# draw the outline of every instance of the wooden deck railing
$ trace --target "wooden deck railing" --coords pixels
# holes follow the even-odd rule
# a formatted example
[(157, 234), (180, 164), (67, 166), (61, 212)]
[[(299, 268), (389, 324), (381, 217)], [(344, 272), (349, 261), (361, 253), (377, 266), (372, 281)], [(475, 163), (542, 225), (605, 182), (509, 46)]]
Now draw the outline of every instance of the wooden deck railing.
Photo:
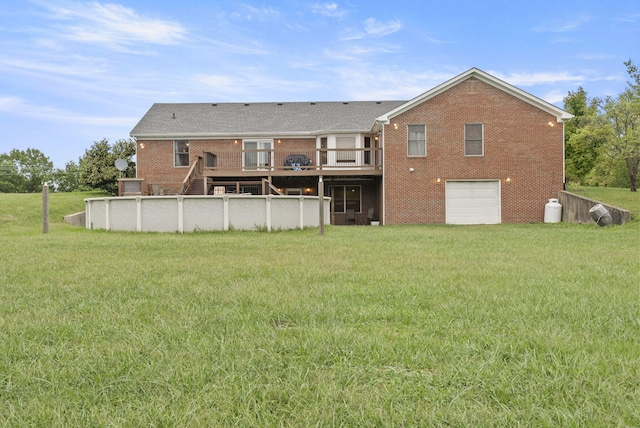
[[(351, 175), (355, 176), (372, 175), (382, 175), (382, 152), (380, 148), (353, 148), (339, 149), (335, 148), (306, 150), (284, 149), (277, 147), (273, 149), (243, 150), (232, 150), (212, 152), (202, 152), (191, 165), (182, 182), (169, 183), (149, 182), (147, 194), (156, 195), (186, 194), (193, 185), (194, 180), (205, 179), (205, 195), (210, 193), (207, 177), (245, 177), (286, 176), (312, 176)], [(250, 190), (251, 193), (260, 194), (279, 193), (275, 186), (257, 182), (257, 190)], [(244, 186), (249, 184), (243, 180)], [(241, 184), (233, 184), (237, 187)]]
[(282, 195), (282, 194), (279, 189), (272, 184), (272, 183), (265, 179), (262, 179), (262, 187), (264, 190), (264, 194), (271, 194)]
[(381, 172), (382, 161), (380, 148), (317, 149), (308, 150), (282, 149), (276, 147), (275, 149), (244, 150), (234, 150), (203, 153), (204, 161), (203, 175), (207, 176), (256, 175), (266, 174), (273, 175), (319, 175), (335, 173), (351, 173), (356, 174)]
[(208, 194), (218, 195), (229, 194), (243, 194), (266, 195), (282, 195), (282, 193), (266, 179), (261, 180), (229, 181), (222, 181), (208, 182)]
[(202, 169), (202, 157), (198, 156), (191, 166), (189, 170), (182, 183), (179, 194), (185, 195), (191, 187), (193, 181), (196, 177), (196, 173), (201, 173)]

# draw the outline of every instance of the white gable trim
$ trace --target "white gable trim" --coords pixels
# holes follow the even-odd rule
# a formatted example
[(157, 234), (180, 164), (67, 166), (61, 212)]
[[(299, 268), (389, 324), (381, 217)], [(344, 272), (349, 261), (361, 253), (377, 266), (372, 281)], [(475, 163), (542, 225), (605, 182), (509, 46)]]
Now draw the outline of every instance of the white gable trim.
[(491, 75), (476, 68), (473, 68), (443, 83), (420, 95), (391, 111), (377, 118), (376, 121), (382, 124), (388, 124), (391, 119), (432, 98), (446, 91), (456, 85), (472, 77), (473, 77), (526, 102), (557, 117), (557, 122), (564, 122), (574, 116), (559, 108), (554, 105), (532, 95)]

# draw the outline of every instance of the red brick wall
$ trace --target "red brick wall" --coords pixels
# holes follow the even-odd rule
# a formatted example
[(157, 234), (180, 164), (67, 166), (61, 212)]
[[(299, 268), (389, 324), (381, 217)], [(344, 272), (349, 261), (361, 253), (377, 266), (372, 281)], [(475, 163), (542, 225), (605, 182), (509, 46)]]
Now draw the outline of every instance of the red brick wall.
[[(509, 223), (536, 222), (543, 221), (545, 204), (549, 198), (556, 197), (563, 186), (563, 124), (556, 121), (556, 117), (475, 78), (471, 78), (392, 119), (390, 124), (384, 126), (384, 161), (385, 224), (445, 223), (445, 181), (461, 179), (501, 179), (502, 222)], [(464, 155), (464, 123), (484, 123), (484, 157), (468, 157)], [(407, 157), (407, 128), (408, 124), (426, 124), (427, 157)], [(509, 176), (511, 184), (505, 183)]]
[(188, 167), (175, 168), (173, 162), (173, 141), (146, 141), (142, 140), (137, 142), (137, 154), (136, 158), (137, 166), (137, 177), (145, 179), (146, 183), (181, 182), (188, 171)]
[[(145, 179), (147, 183), (160, 182), (181, 182), (188, 171), (188, 167), (174, 167), (173, 140), (164, 140), (146, 141), (140, 140), (138, 144), (137, 159), (137, 177)], [(242, 164), (241, 152), (242, 148), (242, 139), (215, 140), (190, 140), (190, 165), (199, 156), (204, 156), (205, 151), (216, 154), (218, 167), (235, 167), (240, 168)], [(315, 138), (281, 139), (276, 138), (273, 143), (276, 150), (283, 150), (283, 153), (275, 153), (274, 165), (284, 166), (284, 160), (288, 154), (304, 154), (312, 159), (313, 164), (316, 164), (315, 154), (316, 142)]]

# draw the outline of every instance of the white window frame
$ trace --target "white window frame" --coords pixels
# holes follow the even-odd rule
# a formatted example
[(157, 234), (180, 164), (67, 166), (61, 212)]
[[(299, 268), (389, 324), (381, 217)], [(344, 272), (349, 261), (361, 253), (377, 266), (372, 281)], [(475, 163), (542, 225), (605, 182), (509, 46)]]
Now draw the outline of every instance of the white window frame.
[[(242, 159), (243, 168), (260, 170), (265, 169), (272, 168), (273, 150), (274, 145), (273, 143), (273, 139), (247, 139), (242, 141), (243, 154)], [(269, 150), (269, 152), (262, 152), (254, 153), (256, 158), (255, 165), (250, 165), (254, 162), (247, 162), (247, 156), (253, 153), (245, 153), (247, 143), (256, 143), (256, 149), (249, 149), (252, 150)], [(268, 145), (268, 147), (264, 146)]]
[[(465, 156), (472, 157), (480, 157), (484, 156), (484, 124), (476, 122), (472, 122), (468, 123), (465, 123), (464, 132), (464, 152)], [(481, 138), (480, 142), (481, 146), (481, 154), (467, 154), (467, 141), (478, 141), (476, 140), (467, 140), (467, 125), (480, 125), (481, 134)]]
[[(318, 165), (343, 168), (359, 167), (363, 166), (363, 151), (364, 137), (360, 134), (324, 134), (317, 137), (316, 144), (317, 149), (323, 149), (321, 140), (326, 139), (326, 146), (327, 152), (325, 157), (319, 153), (317, 161)], [(339, 139), (348, 139), (353, 139), (353, 158), (349, 159), (344, 159), (349, 156), (349, 151), (338, 152)]]
[[(189, 140), (173, 140), (173, 162), (174, 166), (179, 168), (184, 167), (189, 167), (190, 157), (190, 144)], [(178, 164), (177, 160), (180, 159), (177, 157), (186, 155), (187, 160), (186, 165)], [(186, 150), (179, 151), (178, 144), (185, 144)]]
[(286, 188), (285, 190), (285, 194), (288, 195), (303, 195), (303, 191), (302, 188)]
[[(427, 153), (427, 145), (426, 124), (408, 124), (407, 127), (407, 157), (426, 157)], [(410, 127), (422, 127), (423, 131), (423, 140), (411, 140), (410, 138), (411, 134)], [(417, 148), (423, 148), (422, 153), (412, 154), (410, 148), (412, 143), (416, 144)]]
[(353, 149), (353, 151), (336, 151), (336, 161), (338, 165), (357, 165), (358, 160), (357, 155), (358, 140), (357, 136), (349, 135), (336, 135), (335, 140), (335, 145), (336, 149)]

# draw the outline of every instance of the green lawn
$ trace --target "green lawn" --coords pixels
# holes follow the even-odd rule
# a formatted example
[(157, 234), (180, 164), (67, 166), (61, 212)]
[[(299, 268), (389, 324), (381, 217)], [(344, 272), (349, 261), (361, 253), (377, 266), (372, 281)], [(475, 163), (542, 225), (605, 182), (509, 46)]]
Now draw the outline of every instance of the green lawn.
[(636, 220), (640, 214), (640, 194), (637, 192), (632, 192), (628, 189), (620, 188), (592, 187), (586, 187), (581, 189), (578, 191), (572, 191), (576, 194), (615, 206), (631, 211)]
[(0, 195), (0, 425), (5, 426), (609, 426), (640, 426), (640, 221), (604, 228), (591, 225), (553, 224), (462, 226), (328, 227), (323, 237), (313, 229), (272, 233), (249, 232), (170, 234), (145, 234), (90, 231), (62, 224), (62, 216), (84, 209), (82, 199), (95, 194), (51, 194), (51, 233), (41, 234), (41, 195)]

